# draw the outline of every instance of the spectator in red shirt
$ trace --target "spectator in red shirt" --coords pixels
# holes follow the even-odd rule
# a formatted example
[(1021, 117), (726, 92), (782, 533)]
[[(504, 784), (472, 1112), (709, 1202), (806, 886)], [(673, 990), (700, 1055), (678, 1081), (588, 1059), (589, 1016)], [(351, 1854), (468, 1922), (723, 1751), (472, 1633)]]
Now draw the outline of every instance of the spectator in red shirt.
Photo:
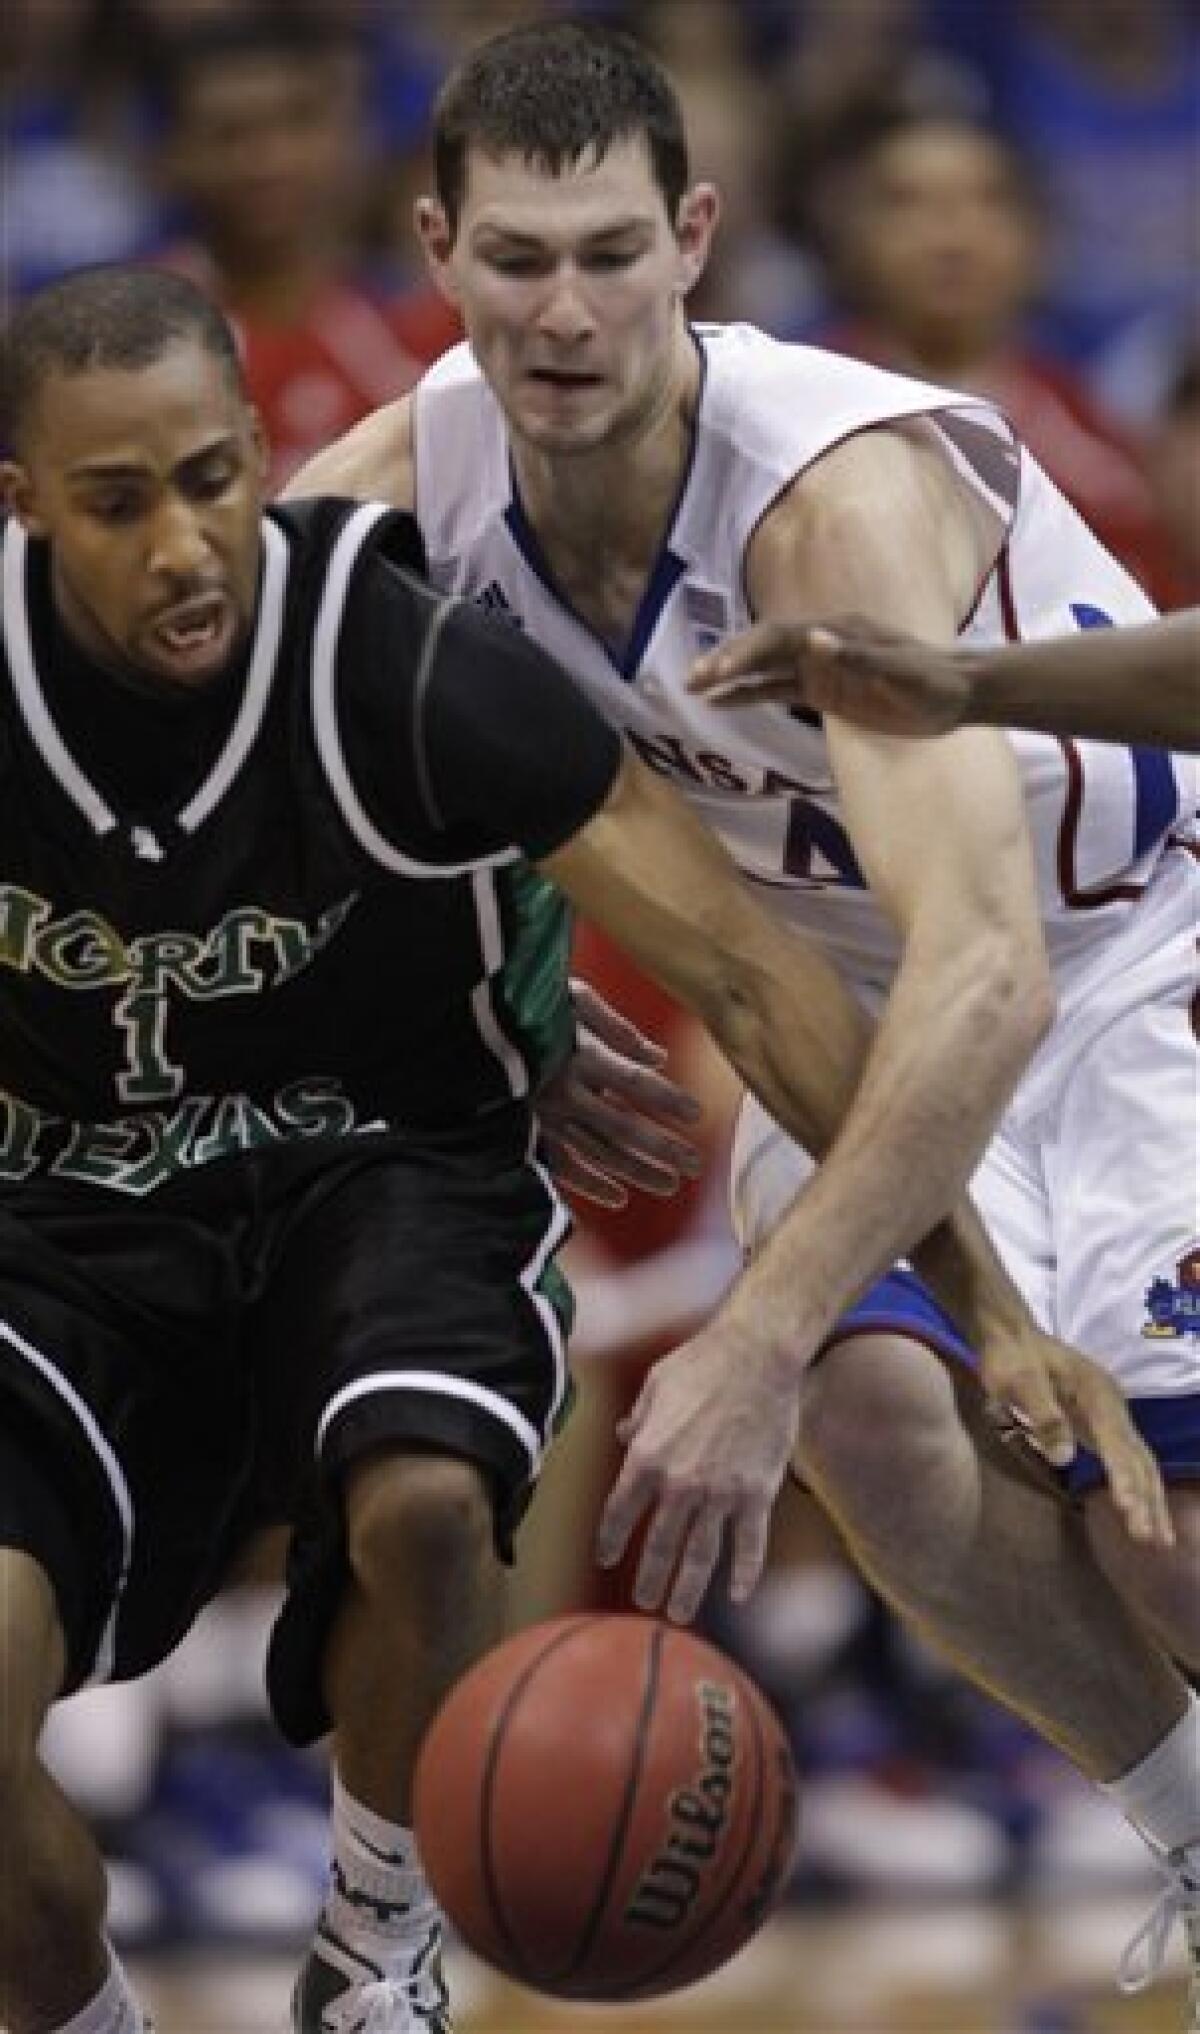
[(831, 268), (851, 318), (821, 335), (824, 343), (930, 381), (987, 395), (1007, 414), (1023, 440), (1113, 553), (1148, 586), (1161, 577), (1163, 543), (1140, 454), (1069, 367), (1031, 351), (1023, 339), (1023, 319), (1038, 289), (1039, 221), (1034, 190), (1015, 152), (999, 132), (960, 113), (899, 112), (882, 117), (836, 179), (837, 208), (826, 211), (826, 238)]
[(263, 418), (272, 450), (272, 484), (277, 487), (311, 454), (372, 410), (408, 390), (426, 365), (459, 336), (457, 321), (437, 293), (424, 286), (391, 298), (367, 286), (361, 275), (355, 235), (365, 167), (360, 141), (363, 125), (358, 48), (335, 24), (302, 11), (222, 16), (177, 33), (168, 44), (163, 172), (171, 194), (181, 203), (195, 237), (168, 248), (162, 258), (213, 290), (238, 331), (251, 395)]

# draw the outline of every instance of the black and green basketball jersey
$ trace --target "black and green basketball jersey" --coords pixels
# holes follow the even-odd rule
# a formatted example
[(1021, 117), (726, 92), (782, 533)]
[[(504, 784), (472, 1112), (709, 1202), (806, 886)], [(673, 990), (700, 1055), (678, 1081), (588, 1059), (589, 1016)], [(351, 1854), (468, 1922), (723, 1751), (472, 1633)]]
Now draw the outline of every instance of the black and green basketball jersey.
[[(570, 1044), (564, 903), (530, 863), (568, 840), (602, 804), (619, 766), (618, 739), (535, 646), (470, 606), (436, 596), (408, 566), (420, 552), (412, 523), (381, 508), (317, 501), (264, 516), (256, 629), (221, 714), (200, 722), (190, 767), (178, 770), (179, 724), (164, 700), (140, 697), (99, 668), (84, 668), (53, 615), (47, 553), (10, 520), (2, 530), (4, 660), (0, 672), (0, 1189), (44, 1173), (144, 1194), (184, 1168), (269, 1142), (392, 1127), (449, 1127), (529, 1097)], [(96, 733), (97, 714), (111, 711), (121, 753)], [(155, 781), (160, 738), (171, 781)]]

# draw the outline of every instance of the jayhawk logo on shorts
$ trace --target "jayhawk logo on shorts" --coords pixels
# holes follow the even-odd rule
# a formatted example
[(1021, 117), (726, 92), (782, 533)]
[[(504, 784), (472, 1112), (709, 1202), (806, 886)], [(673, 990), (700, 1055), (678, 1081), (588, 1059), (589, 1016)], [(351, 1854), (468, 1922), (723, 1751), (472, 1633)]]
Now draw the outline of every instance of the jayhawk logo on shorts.
[(1149, 1318), (1142, 1324), (1142, 1335), (1148, 1338), (1178, 1338), (1187, 1334), (1200, 1338), (1200, 1245), (1191, 1250), (1178, 1262), (1176, 1283), (1162, 1276), (1153, 1280), (1146, 1293), (1146, 1305)]

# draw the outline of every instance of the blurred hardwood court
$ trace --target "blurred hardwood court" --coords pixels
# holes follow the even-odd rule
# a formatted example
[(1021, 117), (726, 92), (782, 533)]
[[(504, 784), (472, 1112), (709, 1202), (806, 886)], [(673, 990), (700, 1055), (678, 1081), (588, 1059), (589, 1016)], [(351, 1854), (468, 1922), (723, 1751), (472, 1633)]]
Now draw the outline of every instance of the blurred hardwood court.
[[(1114, 1987), (1120, 1950), (1147, 1914), (1144, 1900), (1104, 1898), (1022, 1907), (980, 1903), (935, 1909), (919, 1905), (857, 1906), (826, 1915), (805, 1913), (783, 1917), (716, 1978), (684, 1995), (616, 2012), (537, 1999), (500, 1982), (470, 1959), (454, 1954), (449, 1973), (457, 2008), (456, 2034), (1182, 2034), (1186, 2021), (1182, 1944), (1172, 1944), (1166, 1979), (1144, 1995), (1123, 1998)], [(296, 1966), (295, 1958), (200, 1954), (143, 1961), (129, 1959), (145, 2005), (156, 2015), (156, 2034), (286, 2034), (288, 1996)]]

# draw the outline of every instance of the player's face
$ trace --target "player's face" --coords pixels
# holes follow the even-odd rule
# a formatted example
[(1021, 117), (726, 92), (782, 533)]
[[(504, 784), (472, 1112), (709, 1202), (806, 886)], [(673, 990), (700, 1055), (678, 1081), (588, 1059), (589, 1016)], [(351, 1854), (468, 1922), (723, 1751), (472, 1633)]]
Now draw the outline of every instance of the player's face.
[(181, 340), (150, 365), (133, 370), (99, 368), (45, 377), (7, 490), (15, 511), (32, 534), (50, 541), (56, 601), (66, 627), (85, 650), (106, 666), (183, 687), (198, 687), (223, 672), (251, 626), (257, 595), (263, 455), (262, 434), (224, 366), (197, 341)]
[(553, 174), (513, 155), (499, 159), (472, 151), (457, 234), (450, 237), (442, 210), (426, 200), (418, 210), (418, 226), (438, 283), (460, 310), (472, 348), (516, 435), (547, 453), (578, 453), (635, 434), (641, 419), (653, 414), (674, 372), (682, 299), (702, 271), (716, 218), (716, 196), (711, 186), (696, 186), (684, 196), (676, 224), (669, 219), (644, 140), (632, 138)]

